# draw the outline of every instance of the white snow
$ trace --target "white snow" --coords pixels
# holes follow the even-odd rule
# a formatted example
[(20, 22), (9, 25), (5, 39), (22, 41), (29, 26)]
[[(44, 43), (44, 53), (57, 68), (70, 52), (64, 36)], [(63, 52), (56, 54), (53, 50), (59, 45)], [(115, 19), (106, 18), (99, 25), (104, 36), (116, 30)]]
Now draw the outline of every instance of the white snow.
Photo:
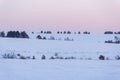
[[(58, 40), (40, 40), (36, 39), (37, 34), (31, 35), (30, 33), (30, 39), (10, 38), (0, 38), (0, 80), (120, 80), (120, 62), (119, 60), (115, 60), (115, 56), (119, 55), (120, 57), (120, 44), (108, 44), (103, 42), (106, 40), (114, 40), (114, 35), (92, 35), (94, 34), (88, 35), (79, 34), (73, 35), (74, 34), (68, 35), (58, 35), (54, 34), (50, 35), (42, 35), (40, 36), (45, 36), (48, 38), (47, 39), (51, 36), (53, 36)], [(11, 53), (20, 54), (24, 56), (35, 56), (36, 60), (29, 59), (25, 60), (19, 59), (5, 59), (1, 56), (6, 53)], [(57, 52), (60, 57), (75, 57), (78, 59), (70, 60), (61, 59), (50, 60), (50, 56), (55, 56), (55, 52), (56, 54)], [(99, 55), (103, 54), (107, 58), (109, 58), (109, 60), (98, 60)], [(65, 38), (68, 37), (75, 40), (72, 41), (64, 41), (64, 37)], [(41, 55), (45, 55), (46, 56), (46, 60), (41, 60)], [(91, 58), (93, 60), (88, 60), (89, 57), (89, 59)], [(116, 36), (120, 37), (120, 34)], [(61, 38), (61, 40), (57, 39)]]
[[(80, 57), (87, 58), (98, 59), (98, 56), (102, 54), (103, 55), (110, 58), (110, 59), (114, 59), (116, 55), (120, 55), (120, 44), (112, 44), (104, 43), (106, 39), (107, 40), (114, 40), (114, 36), (116, 35), (92, 35), (94, 34), (88, 35), (79, 34), (63, 35), (58, 34), (51, 35), (47, 34), (43, 36), (46, 36), (48, 38), (50, 37), (48, 36), (53, 36), (57, 39), (60, 37), (63, 39), (61, 40), (39, 40), (35, 38), (37, 34), (36, 34), (31, 35), (30, 33), (30, 39), (26, 39), (6, 38), (0, 38), (0, 53), (3, 54), (8, 52), (21, 53), (19, 54), (30, 55), (34, 55), (41, 56), (43, 54), (47, 56), (48, 58), (56, 53), (57, 53), (61, 56), (74, 56), (78, 58), (82, 58)], [(66, 37), (70, 37), (74, 39), (74, 41), (64, 41), (65, 36)], [(42, 36), (44, 35), (40, 35)], [(119, 38), (119, 35), (118, 36)]]
[(101, 61), (99, 60), (66, 60), (33, 60), (0, 60), (0, 79), (3, 80), (119, 80), (120, 78), (120, 61), (112, 60)]

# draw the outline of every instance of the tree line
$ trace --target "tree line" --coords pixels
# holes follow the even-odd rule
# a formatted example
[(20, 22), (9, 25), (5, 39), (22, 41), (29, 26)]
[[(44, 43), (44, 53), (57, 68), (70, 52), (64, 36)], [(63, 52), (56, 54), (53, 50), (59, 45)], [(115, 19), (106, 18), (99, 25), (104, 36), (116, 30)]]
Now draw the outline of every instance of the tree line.
[(21, 31), (8, 31), (6, 35), (4, 31), (1, 32), (0, 33), (0, 37), (4, 37), (13, 38), (29, 38), (28, 34), (24, 31), (20, 32)]

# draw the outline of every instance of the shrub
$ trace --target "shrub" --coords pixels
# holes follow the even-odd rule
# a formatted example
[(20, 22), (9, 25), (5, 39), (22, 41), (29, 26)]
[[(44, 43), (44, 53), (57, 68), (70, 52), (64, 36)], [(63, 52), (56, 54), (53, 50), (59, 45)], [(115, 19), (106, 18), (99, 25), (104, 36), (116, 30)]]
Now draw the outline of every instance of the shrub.
[(89, 57), (88, 59), (87, 57), (87, 60), (91, 60), (93, 59)]
[(24, 56), (20, 56), (20, 59), (26, 59), (26, 57)]
[(116, 60), (120, 60), (120, 56), (118, 54), (115, 58)]
[(2, 55), (3, 58), (8, 59), (16, 59), (16, 55), (13, 53), (6, 53)]
[(50, 40), (54, 40), (56, 39), (52, 36), (50, 36)]
[(32, 59), (36, 59), (34, 55)]
[(42, 60), (45, 60), (46, 59), (45, 55), (42, 55)]
[(44, 35), (43, 40), (46, 40), (46, 37)]
[(101, 55), (99, 56), (99, 60), (105, 60), (105, 56)]
[(65, 57), (65, 59), (75, 59), (77, 58), (72, 56), (70, 57)]
[(63, 57), (59, 57), (59, 59), (65, 59)]
[(56, 59), (53, 57), (53, 56), (49, 58), (51, 59)]
[(35, 38), (40, 39), (41, 39), (43, 38), (39, 35)]
[(17, 56), (22, 56), (19, 54), (17, 54)]
[(58, 55), (58, 53), (56, 53), (53, 55), (57, 57)]

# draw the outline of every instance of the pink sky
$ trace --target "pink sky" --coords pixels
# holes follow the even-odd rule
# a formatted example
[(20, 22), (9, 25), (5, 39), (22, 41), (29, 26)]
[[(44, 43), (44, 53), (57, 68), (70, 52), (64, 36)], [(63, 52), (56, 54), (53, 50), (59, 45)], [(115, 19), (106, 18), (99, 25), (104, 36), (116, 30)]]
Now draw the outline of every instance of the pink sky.
[[(42, 29), (47, 30), (72, 30), (76, 31), (79, 30), (84, 31), (82, 30), (95, 31), (103, 31), (108, 30), (119, 31), (120, 29), (120, 0), (0, 0), (0, 26), (1, 24), (0, 29), (3, 30), (8, 30), (12, 28), (22, 30), (33, 30), (37, 31)], [(12, 25), (14, 26), (11, 26)]]

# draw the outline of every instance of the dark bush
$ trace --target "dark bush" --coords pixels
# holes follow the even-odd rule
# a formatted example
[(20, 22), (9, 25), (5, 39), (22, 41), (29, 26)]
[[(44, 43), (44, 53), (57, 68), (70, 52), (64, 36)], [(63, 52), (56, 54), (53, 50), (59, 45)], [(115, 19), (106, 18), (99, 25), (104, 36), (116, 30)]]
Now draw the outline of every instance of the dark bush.
[(46, 37), (44, 35), (43, 40), (46, 40)]
[(20, 59), (26, 59), (26, 57), (24, 56), (20, 56)]
[(17, 56), (22, 56), (19, 54), (17, 54)]
[(58, 55), (58, 53), (56, 53), (53, 55), (57, 57)]
[(39, 35), (35, 38), (40, 39), (41, 39), (43, 38)]
[(67, 31), (67, 34), (71, 34), (71, 32), (69, 31)]
[(120, 60), (120, 56), (118, 54), (115, 58), (116, 60)]
[(50, 59), (54, 59), (56, 58), (52, 56), (51, 58), (50, 56)]
[(42, 60), (45, 60), (46, 59), (45, 55), (42, 55)]
[(32, 59), (36, 59), (34, 55)]
[(105, 60), (105, 56), (101, 55), (99, 56), (99, 60)]

